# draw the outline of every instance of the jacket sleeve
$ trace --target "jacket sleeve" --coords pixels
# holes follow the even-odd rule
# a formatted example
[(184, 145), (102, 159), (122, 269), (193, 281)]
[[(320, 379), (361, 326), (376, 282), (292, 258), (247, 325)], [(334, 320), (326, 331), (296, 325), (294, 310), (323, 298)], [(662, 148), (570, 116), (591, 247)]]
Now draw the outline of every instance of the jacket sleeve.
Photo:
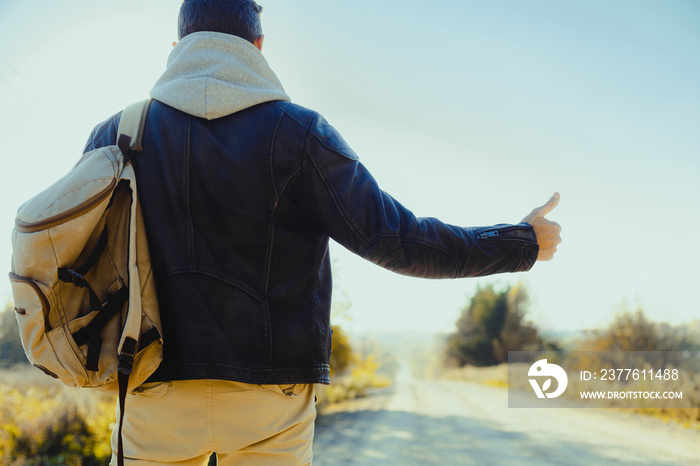
[(417, 217), (388, 194), (382, 191), (375, 180), (337, 131), (318, 115), (307, 130), (302, 168), (306, 207), (319, 228), (345, 247), (364, 258), (391, 271), (406, 275), (425, 278), (453, 278), (530, 270), (535, 262), (539, 249), (533, 228), (525, 223), (514, 225), (502, 224), (489, 227), (462, 227), (445, 224), (437, 219)]
[(118, 126), (121, 115), (121, 111), (94, 127), (89, 137), (83, 150), (83, 154), (98, 148), (110, 145), (115, 144)]

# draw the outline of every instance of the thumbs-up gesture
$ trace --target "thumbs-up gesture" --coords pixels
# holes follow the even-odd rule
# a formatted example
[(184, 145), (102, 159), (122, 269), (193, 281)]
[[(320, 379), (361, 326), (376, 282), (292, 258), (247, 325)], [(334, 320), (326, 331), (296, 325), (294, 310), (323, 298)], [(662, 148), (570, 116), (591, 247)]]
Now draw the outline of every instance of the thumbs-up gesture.
[(533, 226), (537, 239), (540, 248), (537, 259), (539, 261), (548, 261), (552, 259), (557, 249), (557, 245), (561, 242), (560, 233), (562, 229), (559, 224), (546, 219), (545, 216), (555, 208), (559, 202), (560, 198), (559, 193), (554, 193), (552, 197), (543, 206), (536, 208), (527, 216), (521, 221)]

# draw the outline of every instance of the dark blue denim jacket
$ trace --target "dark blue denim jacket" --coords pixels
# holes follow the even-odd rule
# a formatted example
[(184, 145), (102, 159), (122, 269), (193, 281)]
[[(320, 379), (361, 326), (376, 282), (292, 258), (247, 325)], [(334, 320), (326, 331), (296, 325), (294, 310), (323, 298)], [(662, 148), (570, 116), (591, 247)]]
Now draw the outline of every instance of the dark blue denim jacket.
[[(315, 112), (291, 103), (272, 101), (214, 120), (199, 119), (154, 100), (148, 116), (143, 143), (144, 151), (133, 156), (159, 300), (164, 336), (164, 361), (150, 381), (185, 379), (222, 379), (261, 384), (280, 383), (329, 383), (331, 271), (328, 247), (329, 237), (365, 259), (397, 273), (423, 278), (452, 278), (529, 270), (537, 259), (538, 247), (532, 226), (525, 224), (470, 228), (447, 225), (434, 218), (418, 218), (381, 189), (337, 131)], [(85, 151), (114, 143), (120, 114), (95, 127)]]

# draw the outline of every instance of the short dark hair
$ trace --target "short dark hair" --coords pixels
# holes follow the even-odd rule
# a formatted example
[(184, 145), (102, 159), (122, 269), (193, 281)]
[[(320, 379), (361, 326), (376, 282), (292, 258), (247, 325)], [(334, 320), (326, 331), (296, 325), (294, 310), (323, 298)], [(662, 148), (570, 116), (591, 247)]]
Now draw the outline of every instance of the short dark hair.
[(240, 37), (252, 43), (262, 35), (262, 28), (260, 17), (263, 8), (253, 0), (183, 0), (179, 13), (178, 22), (178, 34), (179, 40), (194, 32), (209, 31), (230, 34)]

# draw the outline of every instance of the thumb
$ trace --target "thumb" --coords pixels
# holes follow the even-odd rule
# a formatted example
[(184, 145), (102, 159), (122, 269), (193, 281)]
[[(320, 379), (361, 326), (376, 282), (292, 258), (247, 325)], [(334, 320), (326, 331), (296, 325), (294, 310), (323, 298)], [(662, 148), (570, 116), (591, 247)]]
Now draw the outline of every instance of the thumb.
[(559, 201), (560, 197), (559, 193), (555, 192), (551, 198), (545, 204), (540, 207), (536, 208), (528, 215), (521, 221), (527, 223), (531, 223), (538, 218), (542, 218), (554, 209), (557, 205)]
[(560, 198), (560, 194), (556, 191), (549, 200), (545, 204), (540, 207), (533, 210), (533, 214), (539, 216), (544, 217), (550, 212), (558, 205)]

